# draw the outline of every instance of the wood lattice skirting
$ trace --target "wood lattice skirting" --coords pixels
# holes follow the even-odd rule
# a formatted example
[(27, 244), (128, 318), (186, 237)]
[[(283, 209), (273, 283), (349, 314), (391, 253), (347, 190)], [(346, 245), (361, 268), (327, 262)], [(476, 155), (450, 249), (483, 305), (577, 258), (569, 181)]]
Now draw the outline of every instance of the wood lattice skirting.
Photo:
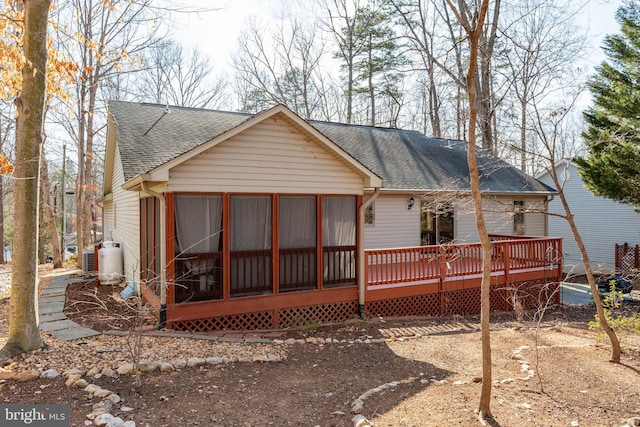
[[(182, 321), (171, 321), (171, 329), (194, 332), (205, 332), (215, 330), (250, 330), (309, 326), (342, 321), (352, 319), (358, 315), (358, 301), (344, 301), (340, 302), (297, 307), (293, 307), (249, 313)], [(480, 310), (480, 288), (472, 288), (452, 291), (368, 302), (365, 306), (365, 315), (379, 317), (424, 316), (477, 314)], [(500, 285), (491, 286), (491, 311), (504, 311), (513, 310), (515, 303), (525, 309), (535, 309), (548, 303), (559, 303), (558, 284), (552, 284), (543, 279), (511, 284), (507, 287)]]

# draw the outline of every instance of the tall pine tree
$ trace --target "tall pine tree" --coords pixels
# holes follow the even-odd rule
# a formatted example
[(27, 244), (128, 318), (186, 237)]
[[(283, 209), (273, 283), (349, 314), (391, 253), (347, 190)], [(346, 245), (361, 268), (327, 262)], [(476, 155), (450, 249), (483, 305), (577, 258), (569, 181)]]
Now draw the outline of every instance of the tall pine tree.
[(579, 166), (579, 171), (587, 187), (596, 194), (622, 202), (640, 206), (640, 2), (636, 0), (628, 0), (618, 10), (615, 17), (621, 26), (620, 34), (610, 35), (605, 38), (603, 49), (609, 59), (600, 65), (590, 85), (594, 105), (583, 113), (588, 126), (583, 136), (589, 152), (587, 157), (575, 159)]

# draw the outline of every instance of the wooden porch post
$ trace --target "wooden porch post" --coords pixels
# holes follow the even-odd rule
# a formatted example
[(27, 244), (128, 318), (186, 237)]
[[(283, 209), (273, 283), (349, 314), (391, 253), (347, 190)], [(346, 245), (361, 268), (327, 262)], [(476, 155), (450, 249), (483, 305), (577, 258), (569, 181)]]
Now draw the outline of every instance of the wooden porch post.
[(504, 272), (505, 288), (505, 310), (509, 310), (509, 303), (510, 281), (510, 253), (511, 245), (508, 241), (502, 242), (494, 242), (494, 246), (496, 243), (503, 246), (503, 252)]
[(223, 269), (223, 300), (229, 300), (230, 296), (230, 268), (231, 264), (230, 249), (230, 193), (223, 193), (223, 214), (222, 223), (223, 253), (222, 259)]
[(447, 272), (446, 263), (446, 249), (444, 246), (440, 246), (439, 263), (440, 267), (439, 288), (438, 292), (439, 296), (439, 313), (441, 317), (444, 313), (445, 299), (444, 291), (445, 285), (445, 280)]
[(166, 245), (167, 262), (166, 269), (167, 290), (166, 299), (167, 306), (172, 306), (175, 302), (175, 238), (174, 198), (174, 193), (165, 193), (166, 207), (164, 214), (166, 217), (166, 242), (163, 243)]

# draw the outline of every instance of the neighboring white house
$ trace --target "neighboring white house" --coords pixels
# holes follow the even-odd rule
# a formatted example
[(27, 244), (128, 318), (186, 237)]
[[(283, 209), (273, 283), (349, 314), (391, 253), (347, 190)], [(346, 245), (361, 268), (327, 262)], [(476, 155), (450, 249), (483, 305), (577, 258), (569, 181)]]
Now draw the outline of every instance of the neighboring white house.
[[(640, 216), (632, 206), (624, 204), (602, 197), (595, 195), (585, 187), (575, 164), (567, 160), (563, 160), (556, 167), (560, 180), (564, 181), (563, 190), (574, 217), (575, 222), (582, 239), (585, 243), (592, 267), (596, 273), (607, 274), (612, 272), (615, 268), (615, 243), (635, 245), (640, 243)], [(548, 216), (548, 232), (550, 236), (563, 237), (564, 271), (567, 273), (583, 274), (584, 268), (580, 253), (568, 223), (565, 219), (554, 216)], [(558, 196), (548, 203), (548, 212), (565, 214), (560, 200)], [(545, 172), (537, 178), (548, 185), (554, 186), (549, 172)]]

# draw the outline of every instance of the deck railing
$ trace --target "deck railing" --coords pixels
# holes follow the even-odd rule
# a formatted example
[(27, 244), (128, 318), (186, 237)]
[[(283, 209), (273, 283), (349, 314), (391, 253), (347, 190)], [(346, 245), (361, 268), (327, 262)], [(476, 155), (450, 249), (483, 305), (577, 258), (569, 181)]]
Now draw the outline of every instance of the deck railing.
[[(451, 277), (482, 275), (482, 248), (480, 243), (472, 244), (453, 244), (449, 245), (369, 250), (365, 251), (367, 263), (367, 272), (366, 283), (371, 286), (415, 282), (423, 282)], [(561, 261), (560, 245), (561, 239), (555, 238), (513, 238), (509, 241), (501, 236), (500, 240), (492, 241), (492, 271), (507, 274), (518, 271), (536, 269), (557, 269)]]

